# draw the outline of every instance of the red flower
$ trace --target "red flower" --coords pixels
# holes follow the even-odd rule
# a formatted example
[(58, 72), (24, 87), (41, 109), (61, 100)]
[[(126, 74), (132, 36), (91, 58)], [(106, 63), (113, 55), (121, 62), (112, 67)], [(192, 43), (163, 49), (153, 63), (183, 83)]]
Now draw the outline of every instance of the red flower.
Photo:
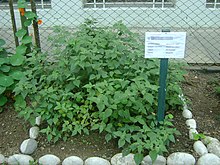
[(37, 21), (38, 25), (40, 25), (44, 22), (40, 19)]
[(20, 11), (21, 16), (24, 16), (25, 13), (25, 9), (23, 8), (19, 8), (19, 13)]

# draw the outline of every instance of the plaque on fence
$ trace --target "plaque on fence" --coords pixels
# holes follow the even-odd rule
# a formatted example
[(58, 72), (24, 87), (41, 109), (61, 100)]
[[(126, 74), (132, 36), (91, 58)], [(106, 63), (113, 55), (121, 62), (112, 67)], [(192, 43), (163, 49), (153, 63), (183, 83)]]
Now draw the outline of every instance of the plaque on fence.
[(186, 32), (146, 32), (145, 35), (145, 58), (184, 58), (185, 50), (186, 36)]

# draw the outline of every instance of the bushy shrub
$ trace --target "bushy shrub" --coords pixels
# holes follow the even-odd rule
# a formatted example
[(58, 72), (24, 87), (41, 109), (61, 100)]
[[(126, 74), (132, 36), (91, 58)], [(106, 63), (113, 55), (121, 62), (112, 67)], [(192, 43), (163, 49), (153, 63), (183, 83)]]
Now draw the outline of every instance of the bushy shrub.
[[(66, 141), (69, 136), (84, 133), (89, 134), (89, 130), (99, 130), (99, 132), (106, 132), (106, 140), (108, 141), (114, 138), (118, 138), (118, 146), (124, 148), (124, 154), (131, 152), (135, 153), (135, 161), (139, 164), (142, 159), (145, 152), (148, 151), (153, 160), (157, 155), (167, 151), (166, 146), (170, 141), (175, 142), (174, 134), (178, 133), (170, 121), (172, 115), (167, 115), (165, 121), (158, 124), (156, 119), (159, 73), (159, 64), (158, 60), (152, 59), (143, 59), (144, 47), (138, 36), (130, 31), (121, 23), (117, 23), (111, 27), (97, 28), (93, 21), (86, 21), (80, 28), (67, 42), (64, 50), (57, 56), (50, 60), (43, 54), (33, 52), (27, 60), (26, 67), (26, 78), (20, 81), (15, 90), (17, 95), (16, 102), (16, 108), (25, 119), (32, 121), (34, 117), (40, 115), (45, 123), (45, 127), (41, 132), (46, 133), (49, 141), (53, 139), (54, 142), (61, 138)], [(178, 96), (180, 89), (178, 84), (182, 79), (182, 72), (177, 64), (173, 64), (169, 71), (167, 94), (167, 109), (178, 109), (182, 103)]]

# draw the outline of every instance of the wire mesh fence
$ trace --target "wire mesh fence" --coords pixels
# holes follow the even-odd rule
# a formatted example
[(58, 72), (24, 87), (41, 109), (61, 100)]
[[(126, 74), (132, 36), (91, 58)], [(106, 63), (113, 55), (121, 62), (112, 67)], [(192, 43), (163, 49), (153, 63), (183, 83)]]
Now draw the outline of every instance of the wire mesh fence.
[[(46, 51), (51, 49), (51, 44), (47, 39), (49, 35), (53, 33), (52, 26), (64, 26), (74, 32), (79, 26), (82, 23), (87, 19), (92, 19), (93, 18), (97, 20), (99, 26), (110, 26), (119, 21), (121, 21), (134, 32), (138, 32), (143, 40), (144, 38), (144, 33), (148, 31), (160, 31), (163, 29), (169, 29), (172, 31), (186, 31), (187, 33), (186, 55), (184, 60), (189, 63), (198, 64), (220, 64), (220, 0), (199, 0), (195, 1), (185, 0), (35, 0), (36, 2), (38, 17), (43, 20), (43, 24), (39, 28), (42, 51)], [(15, 44), (13, 36), (9, 9), (8, 6), (8, 0), (0, 0), (0, 33), (2, 38), (7, 39), (8, 46), (13, 48)], [(19, 28), (20, 26), (19, 17), (19, 13), (16, 7), (16, 1), (14, 0), (16, 21)]]

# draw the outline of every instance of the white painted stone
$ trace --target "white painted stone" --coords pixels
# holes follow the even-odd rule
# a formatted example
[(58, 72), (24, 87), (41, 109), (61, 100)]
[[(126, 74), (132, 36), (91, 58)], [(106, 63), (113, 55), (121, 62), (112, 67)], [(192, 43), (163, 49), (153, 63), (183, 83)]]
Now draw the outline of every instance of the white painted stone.
[(23, 141), (20, 147), (20, 149), (21, 153), (26, 154), (32, 154), (37, 148), (37, 141), (33, 139), (27, 139)]
[(209, 153), (207, 154), (206, 154), (200, 157), (198, 160), (196, 165), (220, 165), (220, 158), (214, 154)]
[(35, 124), (39, 126), (41, 122), (41, 116), (39, 116), (35, 118)]
[(22, 165), (29, 165), (31, 161), (32, 163), (34, 160), (31, 156), (27, 155), (20, 154), (16, 154), (14, 155), (13, 155), (9, 157), (7, 162), (8, 164), (9, 165), (19, 165), (17, 164)]
[(33, 139), (37, 139), (37, 138), (39, 134), (39, 127), (38, 127), (34, 126), (36, 127), (31, 127), (29, 131), (29, 137)]
[(219, 140), (215, 138), (209, 136), (205, 136), (205, 138), (201, 140), (205, 145), (207, 145), (212, 142), (219, 142)]
[(189, 119), (187, 120), (186, 121), (186, 125), (187, 125), (189, 129), (196, 129), (197, 127), (196, 121), (193, 119)]
[(195, 129), (190, 129), (189, 132), (189, 138), (192, 140), (194, 140), (194, 134), (198, 134), (197, 130)]
[(220, 156), (220, 142), (212, 141), (214, 142), (209, 143), (207, 146), (207, 148), (209, 152), (214, 154), (218, 156), (219, 158)]
[(105, 159), (98, 157), (91, 157), (85, 160), (85, 165), (111, 165), (109, 161)]
[(180, 152), (175, 152), (177, 153), (172, 153), (172, 154), (168, 156), (167, 161), (167, 165), (195, 165), (196, 160), (195, 159), (191, 154)]
[(62, 165), (83, 165), (83, 160), (80, 158), (76, 156), (71, 156), (66, 158), (65, 158), (63, 162), (62, 161)]
[(184, 103), (183, 110), (188, 110), (188, 107), (186, 103)]
[(196, 141), (193, 146), (194, 149), (196, 153), (200, 156), (201, 156), (208, 153), (208, 151), (205, 145), (200, 141)]
[(184, 110), (183, 110), (182, 114), (184, 118), (191, 119), (192, 118), (192, 114), (190, 110), (186, 109)]
[(145, 156), (141, 164), (142, 165), (166, 165), (166, 158), (162, 156), (158, 155), (156, 160), (155, 160), (154, 164), (153, 164), (151, 159), (149, 155)]
[(61, 161), (60, 160), (57, 156), (50, 154), (46, 154), (48, 155), (45, 155), (39, 158), (38, 162), (39, 164), (48, 165), (56, 165), (60, 164)]
[(4, 155), (0, 154), (0, 164), (3, 164), (5, 162), (5, 158)]
[(128, 154), (127, 156), (123, 157), (122, 154), (123, 153), (119, 153), (115, 155), (111, 158), (111, 164), (114, 165), (120, 165), (124, 164), (129, 165), (136, 165), (135, 161), (134, 160), (134, 154)]

